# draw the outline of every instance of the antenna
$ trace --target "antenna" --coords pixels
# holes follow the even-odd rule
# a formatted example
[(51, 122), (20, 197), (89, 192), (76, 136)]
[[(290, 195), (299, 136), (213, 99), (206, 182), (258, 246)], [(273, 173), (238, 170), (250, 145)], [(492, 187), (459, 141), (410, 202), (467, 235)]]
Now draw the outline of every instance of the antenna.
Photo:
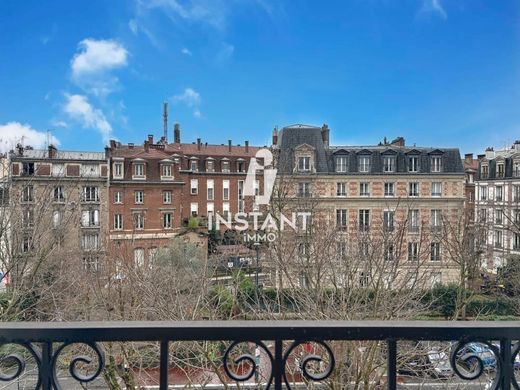
[(163, 102), (163, 126), (164, 138), (167, 145), (168, 142), (167, 140), (168, 128), (167, 124), (168, 120), (168, 104), (165, 100), (165, 102)]

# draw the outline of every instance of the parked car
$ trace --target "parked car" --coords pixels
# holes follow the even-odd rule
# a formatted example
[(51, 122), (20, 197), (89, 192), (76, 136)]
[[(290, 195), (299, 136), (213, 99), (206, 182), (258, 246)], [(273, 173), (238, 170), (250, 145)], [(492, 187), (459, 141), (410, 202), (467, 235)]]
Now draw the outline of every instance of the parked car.
[(412, 355), (406, 356), (398, 360), (398, 365), (397, 370), (399, 374), (411, 376), (429, 376), (437, 378), (445, 378), (453, 376), (453, 371), (450, 365), (449, 358), (445, 352), (437, 350), (430, 350), (423, 354), (421, 353), (416, 353)]
[[(472, 342), (467, 344), (461, 349), (457, 353), (457, 357), (456, 361), (459, 365), (463, 366), (466, 370), (471, 371), (477, 367), (479, 358), (482, 362), (484, 370), (494, 370), (497, 365), (496, 358), (494, 354), (491, 350), (486, 344), (476, 342)], [(452, 347), (454, 348), (456, 344)]]

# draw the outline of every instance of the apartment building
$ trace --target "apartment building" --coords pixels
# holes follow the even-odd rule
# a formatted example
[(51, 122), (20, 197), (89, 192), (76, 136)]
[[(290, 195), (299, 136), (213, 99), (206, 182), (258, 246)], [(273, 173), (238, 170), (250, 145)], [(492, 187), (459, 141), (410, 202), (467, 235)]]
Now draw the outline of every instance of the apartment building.
[(127, 144), (111, 141), (107, 151), (110, 167), (109, 210), (108, 217), (110, 226), (109, 231), (110, 245), (114, 253), (136, 264), (145, 264), (154, 257), (158, 249), (167, 246), (170, 240), (190, 224), (196, 224), (202, 228), (206, 226), (208, 217), (217, 213), (224, 215), (228, 213), (247, 212), (253, 205), (244, 198), (243, 187), (249, 164), (250, 158), (254, 156), (258, 148), (249, 146), (248, 140), (244, 145), (233, 145), (230, 139), (227, 145), (210, 145), (199, 140), (192, 143), (181, 143), (180, 125), (176, 124), (174, 128), (174, 143), (166, 143), (166, 136), (155, 142), (153, 136), (149, 135), (142, 145)]
[[(451, 257), (448, 245), (452, 231), (448, 227), (457, 225), (462, 217), (465, 198), (465, 173), (458, 149), (429, 147), (407, 146), (404, 139), (400, 137), (391, 142), (385, 140), (377, 145), (362, 146), (340, 145), (330, 145), (330, 131), (327, 125), (320, 127), (297, 124), (273, 131), (273, 149), (276, 154), (279, 180), (290, 186), (287, 198), (292, 200), (296, 208), (311, 210), (313, 222), (321, 221), (316, 235), (334, 226), (337, 233), (320, 239), (328, 242), (316, 255), (336, 245), (337, 249), (332, 255), (343, 259), (347, 253), (351, 261), (378, 254), (382, 260), (376, 267), (360, 265), (356, 273), (360, 285), (367, 285), (374, 273), (374, 268), (392, 265), (389, 270), (400, 278), (415, 278), (407, 270), (416, 270), (419, 263), (429, 283), (450, 282), (458, 277), (458, 265)], [(313, 249), (304, 243), (298, 251), (302, 255)], [(301, 275), (302, 284), (306, 284), (305, 275)], [(316, 242), (310, 245), (322, 245)]]
[(100, 270), (103, 264), (106, 249), (105, 245), (107, 205), (108, 166), (103, 152), (85, 152), (61, 151), (51, 145), (45, 150), (37, 150), (19, 145), (9, 155), (9, 217), (11, 234), (9, 246), (11, 259), (16, 259), (17, 265), (24, 264), (30, 269), (32, 261), (61, 257), (69, 259), (71, 267), (87, 268), (94, 271)]
[(499, 267), (503, 266), (509, 255), (520, 255), (520, 141), (516, 141), (510, 148), (495, 150), (491, 147), (486, 149), (485, 153), (478, 156), (479, 164), (476, 182), (476, 222), (485, 229), (485, 245), (482, 264), (489, 272), (496, 273)]

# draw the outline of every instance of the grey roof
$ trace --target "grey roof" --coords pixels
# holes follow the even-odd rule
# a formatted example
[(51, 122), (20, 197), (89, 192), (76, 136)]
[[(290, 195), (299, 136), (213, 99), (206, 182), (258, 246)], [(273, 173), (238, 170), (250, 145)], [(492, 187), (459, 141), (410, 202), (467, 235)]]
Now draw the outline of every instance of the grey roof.
[[(58, 150), (56, 153), (56, 156), (49, 160), (80, 160), (101, 161), (105, 161), (106, 157), (104, 152), (78, 151), (62, 151)], [(11, 158), (16, 159), (49, 159), (48, 154), (48, 150), (36, 149), (25, 149), (22, 156), (15, 154), (12, 155)]]
[(371, 174), (383, 174), (383, 158), (384, 154), (394, 155), (396, 159), (396, 173), (408, 173), (408, 155), (415, 155), (419, 157), (419, 173), (431, 173), (431, 155), (439, 155), (442, 159), (442, 172), (463, 174), (464, 170), (460, 155), (459, 149), (453, 148), (420, 147), (412, 146), (376, 145), (340, 146), (342, 145), (327, 146), (322, 139), (322, 127), (303, 125), (292, 125), (281, 129), (279, 136), (279, 169), (285, 173), (292, 173), (294, 166), (294, 151), (299, 145), (307, 144), (314, 148), (316, 152), (315, 168), (317, 173), (335, 173), (335, 155), (342, 155), (347, 157), (347, 173), (354, 174), (358, 173), (358, 167), (359, 155), (366, 154), (371, 155)]

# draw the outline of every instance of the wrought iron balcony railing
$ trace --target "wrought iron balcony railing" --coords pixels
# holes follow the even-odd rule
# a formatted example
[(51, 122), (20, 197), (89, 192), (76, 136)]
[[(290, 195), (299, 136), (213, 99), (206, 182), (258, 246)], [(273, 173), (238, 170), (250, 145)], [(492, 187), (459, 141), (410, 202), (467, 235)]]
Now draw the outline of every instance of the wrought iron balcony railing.
[[(482, 377), (491, 358), (494, 363), (490, 366), (494, 374), (487, 388), (498, 389), (520, 388), (514, 374), (520, 346), (520, 323), (512, 321), (488, 322), (413, 321), (409, 322), (376, 321), (196, 321), (192, 322), (95, 322), (73, 323), (0, 323), (0, 345), (14, 344), (26, 351), (25, 355), (18, 354), (4, 355), (2, 360), (11, 362), (11, 373), (0, 372), (0, 381), (12, 381), (23, 373), (27, 357), (34, 359), (38, 368), (36, 389), (61, 389), (57, 373), (57, 366), (62, 364), (65, 356), (61, 356), (64, 349), (73, 344), (84, 344), (94, 352), (96, 367), (87, 375), (80, 373), (80, 366), (94, 363), (92, 358), (85, 356), (70, 356), (69, 371), (73, 379), (84, 384), (99, 377), (105, 366), (103, 343), (116, 342), (157, 342), (160, 346), (159, 389), (168, 390), (169, 348), (173, 342), (206, 341), (230, 341), (229, 347), (223, 352), (221, 366), (231, 381), (242, 382), (250, 380), (258, 369), (256, 357), (247, 352), (238, 356), (231, 351), (242, 343), (253, 342), (266, 358), (270, 371), (265, 380), (253, 387), (273, 389), (294, 388), (288, 378), (287, 369), (291, 355), (300, 346), (310, 342), (320, 346), (321, 355), (315, 352), (302, 356), (298, 362), (303, 380), (325, 383), (335, 370), (339, 369), (338, 359), (341, 349), (336, 349), (334, 342), (355, 340), (378, 341), (385, 345), (386, 363), (386, 388), (397, 389), (398, 341), (411, 340), (452, 341), (449, 361), (454, 373), (464, 380), (473, 380)], [(479, 342), (486, 350), (487, 355), (471, 346)], [(244, 370), (236, 370), (237, 365), (247, 363)], [(475, 363), (469, 368), (465, 363)]]

